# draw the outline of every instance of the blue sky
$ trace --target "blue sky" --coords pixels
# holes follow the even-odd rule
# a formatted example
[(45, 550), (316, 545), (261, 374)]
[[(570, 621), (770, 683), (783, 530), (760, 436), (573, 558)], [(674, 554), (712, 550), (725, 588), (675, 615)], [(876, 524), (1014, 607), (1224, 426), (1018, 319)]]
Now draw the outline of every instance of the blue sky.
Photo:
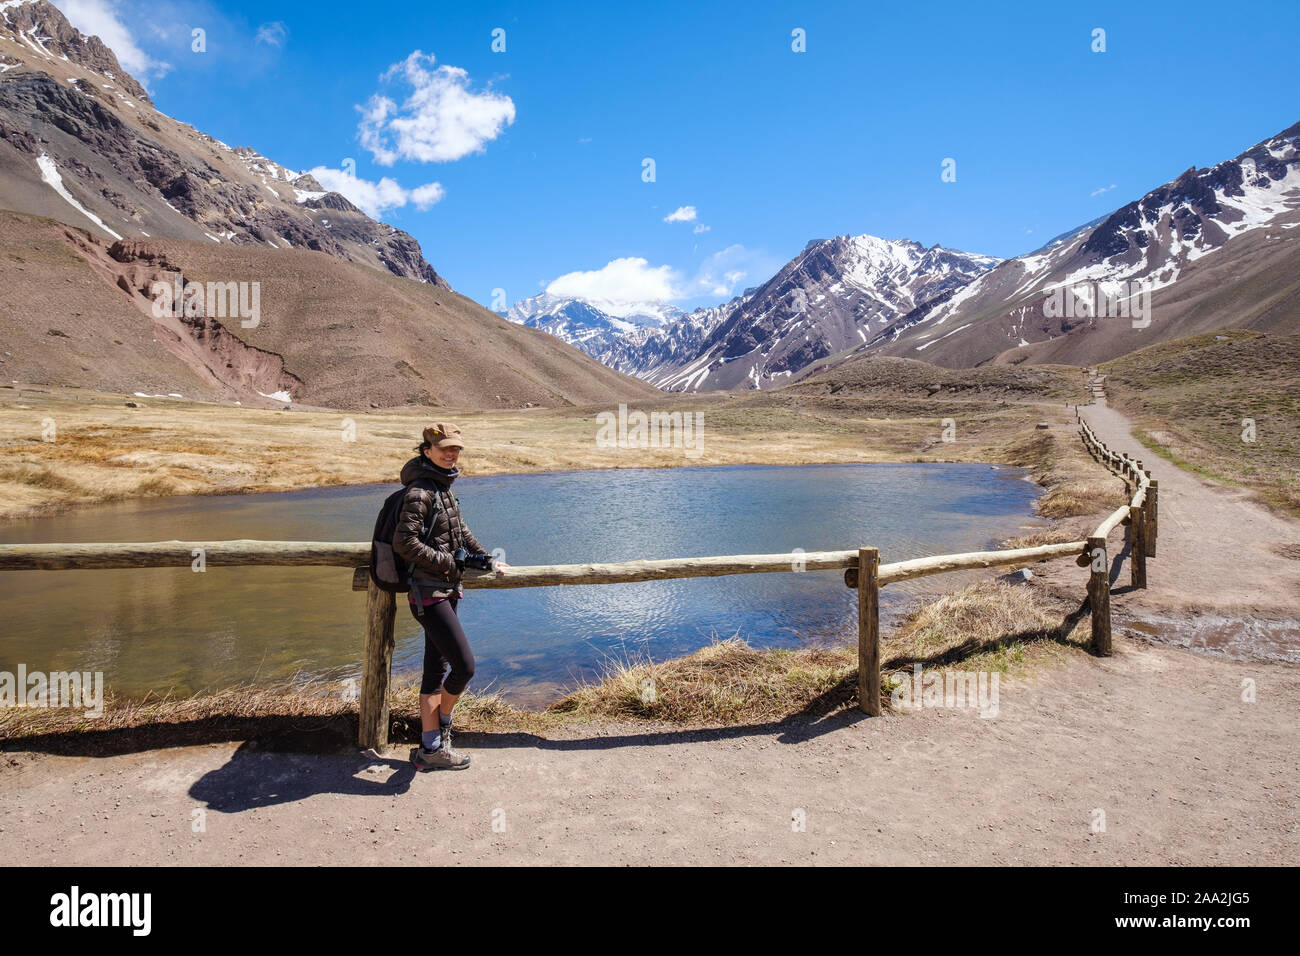
[[(458, 291), (488, 306), (499, 288), (509, 304), (548, 288), (622, 298), (666, 298), (685, 308), (715, 303), (767, 278), (812, 239), (862, 232), (1009, 258), (1121, 205), (1193, 166), (1211, 165), (1300, 120), (1294, 89), (1300, 4), (1262, 2), (1239, 8), (1207, 3), (975, 4), (693, 3), (212, 3), (203, 0), (54, 0), (83, 31), (98, 32), (148, 87), (159, 109), (232, 145), (248, 145), (292, 169), (320, 169), (420, 241), (426, 257)], [(944, 159), (955, 160), (955, 182), (942, 181)], [(806, 52), (792, 51), (794, 29), (804, 30)], [(642, 179), (645, 158), (655, 160), (655, 181)], [(1105, 52), (1092, 51), (1097, 28), (1105, 30)], [(195, 28), (204, 30), (204, 52), (193, 51)], [(491, 49), (497, 29), (504, 31), (505, 52)]]

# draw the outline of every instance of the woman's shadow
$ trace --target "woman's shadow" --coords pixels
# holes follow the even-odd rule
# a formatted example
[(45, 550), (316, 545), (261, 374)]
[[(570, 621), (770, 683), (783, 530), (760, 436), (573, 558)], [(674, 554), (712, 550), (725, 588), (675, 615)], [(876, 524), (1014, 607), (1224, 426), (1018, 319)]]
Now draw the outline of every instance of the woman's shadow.
[(297, 749), (265, 748), (254, 740), (241, 745), (222, 766), (205, 774), (190, 787), (189, 794), (193, 799), (204, 802), (209, 809), (225, 813), (234, 813), (296, 801), (324, 793), (360, 796), (388, 796), (406, 793), (417, 770), (398, 750), (387, 756), (376, 755), (373, 751), (331, 754), (305, 753)]
[[(381, 797), (407, 793), (417, 772), (407, 756), (414, 743), (395, 742), (384, 752), (350, 750), (339, 740), (321, 741), (315, 746), (297, 734), (277, 734), (243, 743), (223, 766), (207, 773), (190, 788), (189, 795), (217, 812), (233, 813), (295, 801), (323, 793)], [(848, 675), (787, 718), (727, 726), (691, 728), (656, 727), (619, 734), (554, 739), (527, 731), (463, 732), (457, 736), (468, 750), (485, 752), (518, 749), (565, 751), (657, 746), (776, 734), (779, 743), (798, 744), (868, 718), (863, 713), (845, 706), (856, 695), (856, 676)], [(394, 728), (396, 737), (406, 736), (400, 726)]]

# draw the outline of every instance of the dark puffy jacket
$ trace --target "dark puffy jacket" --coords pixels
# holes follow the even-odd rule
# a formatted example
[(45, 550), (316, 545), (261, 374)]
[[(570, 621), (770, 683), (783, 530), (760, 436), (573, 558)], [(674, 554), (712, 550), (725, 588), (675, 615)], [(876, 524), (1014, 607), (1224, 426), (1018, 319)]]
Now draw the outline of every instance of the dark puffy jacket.
[[(418, 583), (432, 582), (458, 585), (463, 576), (454, 563), (453, 552), (462, 545), (471, 553), (482, 553), (487, 551), (471, 533), (463, 521), (451, 484), (458, 472), (449, 477), (436, 470), (422, 453), (408, 461), (402, 468), (400, 479), (407, 487), (393, 542), (394, 549), (412, 568), (412, 578)], [(438, 510), (426, 545), (421, 539), (421, 533), (435, 495), (439, 498)], [(434, 487), (424, 487), (412, 485), (418, 479), (423, 479)]]

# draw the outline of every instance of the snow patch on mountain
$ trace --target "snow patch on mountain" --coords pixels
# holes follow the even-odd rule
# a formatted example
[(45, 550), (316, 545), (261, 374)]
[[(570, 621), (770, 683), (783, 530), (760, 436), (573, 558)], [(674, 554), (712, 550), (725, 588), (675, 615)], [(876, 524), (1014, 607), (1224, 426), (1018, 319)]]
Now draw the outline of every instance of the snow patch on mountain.
[(93, 222), (116, 239), (123, 239), (122, 235), (107, 226), (102, 219), (87, 209), (69, 193), (63, 182), (56, 164), (46, 153), (42, 153), (37, 159), (37, 164), (43, 181), (50, 185), (62, 198), (84, 216)]

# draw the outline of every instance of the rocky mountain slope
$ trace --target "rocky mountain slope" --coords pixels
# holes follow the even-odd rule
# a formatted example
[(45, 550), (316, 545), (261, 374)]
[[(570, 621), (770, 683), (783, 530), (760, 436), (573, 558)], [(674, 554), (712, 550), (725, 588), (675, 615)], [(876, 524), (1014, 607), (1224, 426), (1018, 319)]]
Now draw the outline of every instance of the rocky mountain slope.
[(731, 311), (755, 290), (751, 289), (722, 306), (700, 308), (689, 314), (667, 303), (621, 303), (545, 293), (516, 303), (504, 316), (511, 321), (544, 331), (573, 345), (610, 367), (657, 384), (660, 376), (670, 376), (681, 362), (692, 360), (698, 353), (704, 340)]
[[(249, 148), (232, 148), (155, 110), (147, 94), (99, 39), (81, 35), (46, 1), (5, 0), (0, 6), (0, 333), (0, 377), (6, 381), (278, 407), (286, 404), (354, 408), (411, 404), (464, 408), (617, 403), (659, 394), (647, 384), (620, 374), (548, 335), (513, 324), (449, 289), (408, 234), (366, 216), (346, 199)], [(165, 309), (159, 288), (182, 290)]]
[(143, 88), (119, 64), (112, 51), (96, 37), (84, 37), (47, 0), (8, 0), (0, 10), (0, 207), (63, 220), (110, 240), (131, 236), (163, 237), (272, 248), (304, 248), (447, 288), (410, 234), (371, 219), (340, 194), (325, 192), (313, 178), (297, 174), (248, 148), (233, 148), (156, 110)]
[(640, 328), (660, 328), (685, 316), (682, 310), (665, 303), (620, 303), (547, 293), (542, 293), (514, 304), (504, 315), (508, 320), (545, 331), (592, 354), (596, 353), (584, 347), (587, 343), (616, 338)]
[[(919, 358), (950, 367), (967, 367), (991, 361), (1093, 363), (1172, 338), (1223, 327), (1300, 331), (1300, 283), (1296, 280), (1300, 251), (1300, 153), (1300, 123), (1234, 157), (1207, 169), (1193, 168), (1102, 219), (1075, 230), (1034, 253), (1008, 260), (942, 301), (915, 310), (882, 328), (858, 352)], [(1150, 298), (1150, 316), (1133, 315), (1145, 295)]]
[(888, 240), (862, 234), (810, 242), (797, 258), (728, 312), (704, 340), (697, 356), (669, 371), (660, 372), (653, 381), (664, 389), (694, 391), (746, 387), (763, 388), (782, 383), (812, 362), (872, 338), (872, 333), (905, 313), (963, 287), (998, 263), (997, 259), (904, 240)]
[[(155, 238), (109, 241), (56, 221), (0, 210), (0, 254), (4, 279), (0, 286), (0, 378), (7, 382), (68, 385), (103, 391), (280, 407), (286, 404), (340, 408), (390, 407), (411, 403), (461, 409), (631, 403), (660, 394), (650, 385), (615, 371), (543, 332), (515, 325), (450, 290), (308, 250)], [(185, 309), (155, 312), (154, 283), (179, 281), (209, 290), (209, 283), (258, 283), (256, 320), (218, 313), (212, 294), (183, 298)]]
[(848, 361), (836, 363), (828, 370), (817, 364), (808, 367), (799, 379), (781, 389), (781, 393), (796, 396), (836, 395), (841, 397), (904, 398), (933, 399), (937, 410), (948, 400), (974, 398), (1019, 401), (1079, 401), (1084, 380), (1077, 369), (1061, 366), (991, 365), (975, 369), (948, 369), (919, 360), (881, 356), (859, 355)]
[(1115, 211), (1057, 237), (1038, 250), (1006, 261), (898, 240), (856, 235), (814, 242), (767, 283), (724, 305), (698, 311), (660, 328), (625, 329), (594, 321), (578, 336), (571, 327), (555, 330), (605, 363), (672, 391), (775, 387), (868, 355), (898, 356), (954, 368), (1000, 363), (1094, 364), (1161, 341), (1227, 327), (1285, 332), (1300, 331), (1300, 204), (1300, 128), (1300, 123), (1209, 169), (1194, 168)]
[(999, 263), (995, 258), (922, 245), (909, 240), (887, 240), (861, 234), (814, 241), (767, 282), (717, 307), (702, 308), (659, 327), (648, 323), (630, 329), (581, 301), (567, 305), (559, 322), (531, 299), (512, 310), (510, 317), (559, 334), (608, 365), (644, 379), (667, 391), (707, 391), (739, 387), (760, 388), (778, 385), (813, 361), (862, 343), (899, 316), (954, 292)]

